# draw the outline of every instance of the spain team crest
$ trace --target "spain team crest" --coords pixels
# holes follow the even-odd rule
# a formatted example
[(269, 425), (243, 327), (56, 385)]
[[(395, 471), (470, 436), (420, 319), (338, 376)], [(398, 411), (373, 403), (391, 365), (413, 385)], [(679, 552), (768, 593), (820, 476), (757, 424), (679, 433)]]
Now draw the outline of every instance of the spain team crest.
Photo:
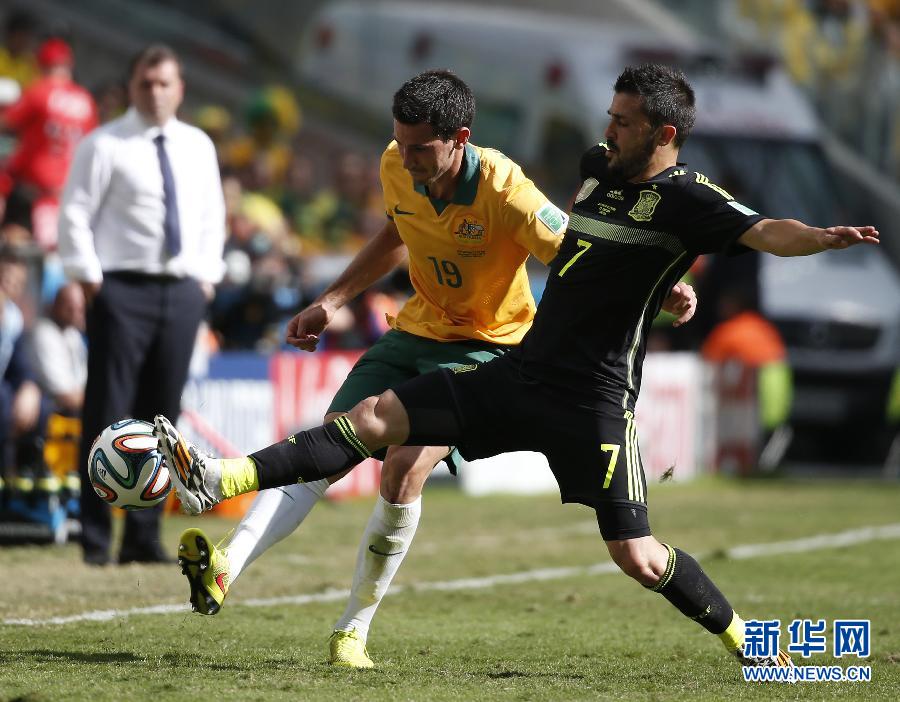
[(639, 194), (639, 198), (635, 205), (627, 214), (636, 221), (646, 222), (651, 220), (656, 207), (662, 198), (657, 192), (650, 190), (641, 190)]

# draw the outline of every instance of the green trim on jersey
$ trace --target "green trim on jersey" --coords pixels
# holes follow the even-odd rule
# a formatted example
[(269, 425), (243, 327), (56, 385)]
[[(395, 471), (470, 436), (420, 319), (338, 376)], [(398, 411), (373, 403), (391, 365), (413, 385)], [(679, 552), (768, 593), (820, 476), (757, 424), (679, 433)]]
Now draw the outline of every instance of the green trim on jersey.
[(675, 235), (664, 232), (625, 226), (588, 218), (573, 212), (570, 216), (569, 226), (576, 231), (619, 243), (644, 245), (649, 246), (658, 246), (674, 254), (680, 254), (686, 249)]
[(467, 142), (464, 147), (464, 157), (461, 166), (461, 174), (453, 198), (449, 201), (431, 197), (426, 186), (419, 183), (414, 183), (414, 188), (416, 192), (428, 197), (436, 212), (440, 215), (449, 204), (456, 204), (468, 206), (473, 204), (477, 194), (480, 166), (480, 158), (475, 148)]
[(658, 278), (651, 288), (649, 293), (645, 301), (640, 318), (637, 323), (632, 344), (627, 355), (627, 390), (623, 397), (623, 408), (627, 408), (627, 403), (629, 392), (634, 389), (633, 371), (635, 354), (642, 338), (642, 331), (644, 319), (648, 307), (658, 287), (676, 264), (686, 255), (687, 251), (682, 251), (670, 264)]

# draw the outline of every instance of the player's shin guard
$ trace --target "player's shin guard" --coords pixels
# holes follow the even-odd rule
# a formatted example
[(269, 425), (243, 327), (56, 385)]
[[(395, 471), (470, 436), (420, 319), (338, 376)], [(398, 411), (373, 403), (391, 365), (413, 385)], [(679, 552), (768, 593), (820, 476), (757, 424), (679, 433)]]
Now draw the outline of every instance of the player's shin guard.
[(733, 618), (733, 609), (724, 596), (705, 573), (695, 559), (682, 550), (664, 544), (668, 550), (669, 554), (666, 570), (657, 584), (647, 588), (661, 594), (681, 612), (686, 616), (696, 621), (713, 634), (719, 635), (727, 629)]
[(371, 455), (367, 448), (356, 434), (352, 424), (345, 416), (323, 426), (300, 432), (250, 455), (256, 464), (260, 490), (303, 482), (311, 482), (330, 477), (356, 465)]

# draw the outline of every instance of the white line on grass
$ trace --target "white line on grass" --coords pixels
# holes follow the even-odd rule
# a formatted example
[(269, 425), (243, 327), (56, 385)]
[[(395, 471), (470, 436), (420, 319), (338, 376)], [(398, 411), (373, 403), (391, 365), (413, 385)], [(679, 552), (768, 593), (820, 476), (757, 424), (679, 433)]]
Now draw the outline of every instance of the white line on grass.
[[(900, 539), (900, 523), (874, 527), (868, 527), (831, 534), (822, 534), (800, 539), (769, 543), (740, 545), (722, 552), (725, 558), (740, 560), (790, 553), (805, 552), (849, 546), (873, 541)], [(478, 589), (534, 581), (555, 580), (578, 576), (608, 574), (618, 572), (618, 568), (612, 561), (595, 565), (533, 570), (475, 578), (426, 582), (391, 588), (387, 594), (397, 594), (405, 592), (447, 591)], [(103, 610), (43, 619), (7, 619), (2, 622), (6, 625), (36, 626), (47, 625), (60, 625), (88, 621), (105, 621), (137, 615), (182, 613), (189, 610), (188, 606), (167, 604), (121, 610)], [(332, 602), (346, 599), (350, 594), (349, 590), (330, 589), (320, 593), (259, 599), (247, 599), (231, 603), (231, 606), (264, 607)]]

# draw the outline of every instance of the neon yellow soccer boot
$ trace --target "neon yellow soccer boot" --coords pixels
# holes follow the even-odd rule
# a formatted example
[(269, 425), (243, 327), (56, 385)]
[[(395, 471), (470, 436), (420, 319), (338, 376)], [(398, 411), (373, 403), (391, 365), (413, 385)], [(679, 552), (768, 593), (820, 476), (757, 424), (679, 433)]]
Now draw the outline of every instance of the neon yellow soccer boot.
[(178, 556), (178, 563), (189, 582), (191, 590), (190, 599), (193, 611), (206, 615), (213, 615), (219, 612), (229, 587), (229, 566), (226, 553), (211, 543), (203, 531), (197, 528), (190, 528), (181, 535)]
[(364, 640), (356, 630), (347, 631), (335, 630), (329, 640), (329, 663), (339, 666), (361, 669), (373, 668), (374, 664), (368, 655)]

